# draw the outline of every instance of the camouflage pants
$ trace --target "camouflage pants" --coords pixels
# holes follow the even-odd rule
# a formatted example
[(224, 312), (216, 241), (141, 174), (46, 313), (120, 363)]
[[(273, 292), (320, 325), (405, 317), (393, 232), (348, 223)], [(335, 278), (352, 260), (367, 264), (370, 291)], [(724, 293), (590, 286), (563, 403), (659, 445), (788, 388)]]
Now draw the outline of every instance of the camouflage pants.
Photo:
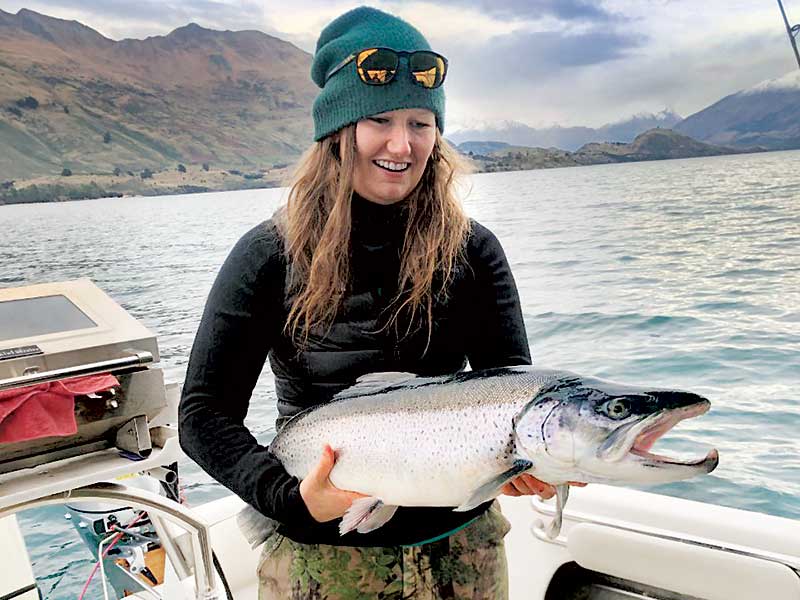
[(507, 567), (503, 539), (511, 527), (495, 502), (487, 512), (466, 527), (447, 538), (420, 546), (410, 547), (344, 547), (299, 544), (276, 533), (265, 542), (258, 569), (259, 583), (259, 600), (406, 600), (468, 599), (473, 600), (508, 600)]

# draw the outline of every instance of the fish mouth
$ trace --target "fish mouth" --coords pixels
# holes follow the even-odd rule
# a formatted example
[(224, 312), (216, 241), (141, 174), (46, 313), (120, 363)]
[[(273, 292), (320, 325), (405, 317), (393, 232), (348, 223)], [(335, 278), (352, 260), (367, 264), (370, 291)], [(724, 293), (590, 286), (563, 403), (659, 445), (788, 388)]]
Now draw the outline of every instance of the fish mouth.
[(598, 458), (610, 462), (619, 462), (627, 458), (651, 468), (672, 468), (689, 469), (700, 472), (710, 472), (717, 466), (719, 458), (717, 450), (713, 449), (703, 457), (695, 459), (681, 459), (653, 453), (649, 451), (659, 439), (681, 421), (702, 415), (709, 410), (711, 403), (703, 397), (696, 402), (680, 407), (664, 409), (654, 413), (639, 421), (621, 426), (599, 447)]
[(710, 450), (705, 457), (694, 459), (680, 459), (650, 452), (650, 450), (659, 439), (681, 421), (705, 414), (710, 409), (710, 401), (703, 400), (694, 404), (679, 408), (662, 411), (648, 417), (634, 427), (626, 437), (630, 442), (628, 454), (643, 460), (652, 465), (694, 467), (709, 472), (717, 466), (719, 458), (717, 449)]

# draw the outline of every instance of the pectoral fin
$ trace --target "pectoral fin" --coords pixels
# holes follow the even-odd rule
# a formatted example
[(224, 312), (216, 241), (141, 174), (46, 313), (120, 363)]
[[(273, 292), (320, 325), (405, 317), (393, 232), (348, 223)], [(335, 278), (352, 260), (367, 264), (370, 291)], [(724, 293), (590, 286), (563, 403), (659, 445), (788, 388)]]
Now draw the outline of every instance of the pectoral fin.
[(340, 535), (344, 535), (354, 529), (360, 533), (367, 533), (381, 527), (393, 517), (398, 507), (391, 505), (386, 505), (379, 498), (373, 497), (368, 497), (355, 500), (343, 516), (339, 526)]
[(458, 512), (462, 512), (470, 510), (483, 503), (496, 497), (501, 489), (507, 482), (533, 467), (533, 462), (523, 459), (516, 459), (511, 468), (485, 483), (475, 490), (466, 501), (453, 510)]
[(555, 514), (553, 519), (547, 528), (546, 533), (547, 537), (552, 540), (558, 537), (562, 526), (563, 512), (565, 506), (569, 495), (569, 484), (564, 484), (556, 485), (556, 499)]

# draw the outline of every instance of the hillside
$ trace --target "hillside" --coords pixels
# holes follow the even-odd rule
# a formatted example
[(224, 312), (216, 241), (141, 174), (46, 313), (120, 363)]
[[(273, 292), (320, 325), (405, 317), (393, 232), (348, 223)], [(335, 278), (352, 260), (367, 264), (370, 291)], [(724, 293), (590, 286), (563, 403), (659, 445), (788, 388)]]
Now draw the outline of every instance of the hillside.
[(776, 150), (800, 148), (800, 71), (794, 71), (783, 77), (763, 82), (751, 88), (737, 92), (688, 117), (674, 128), (680, 132), (705, 142), (740, 147), (759, 147)]
[(311, 140), (310, 107), (316, 92), (308, 76), (311, 55), (286, 42), (257, 31), (212, 31), (191, 23), (166, 35), (139, 40), (114, 41), (75, 21), (64, 21), (23, 9), (15, 15), (0, 10), (0, 147), (0, 180), (28, 179), (39, 176), (57, 177), (66, 168), (76, 175), (83, 173), (139, 172), (143, 169), (175, 168), (177, 163), (195, 164), (208, 163), (217, 168), (265, 169), (298, 156)]
[(639, 135), (630, 143), (589, 143), (574, 152), (565, 151), (556, 148), (504, 147), (484, 155), (476, 153), (459, 146), (473, 161), (477, 170), (481, 172), (490, 172), (549, 168), (601, 164), (709, 156), (740, 153), (745, 151), (702, 143), (668, 129), (652, 129)]

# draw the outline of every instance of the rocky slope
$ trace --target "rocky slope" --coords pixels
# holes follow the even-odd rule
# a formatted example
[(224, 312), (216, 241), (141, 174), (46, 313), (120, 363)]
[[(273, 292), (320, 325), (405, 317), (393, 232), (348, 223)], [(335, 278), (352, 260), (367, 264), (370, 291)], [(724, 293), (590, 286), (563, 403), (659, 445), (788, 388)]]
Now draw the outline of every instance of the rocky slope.
[(783, 77), (763, 82), (751, 88), (737, 92), (690, 116), (675, 127), (677, 131), (706, 142), (741, 147), (759, 147), (775, 150), (800, 148), (800, 71), (794, 71)]
[(217, 167), (266, 168), (298, 156), (311, 140), (310, 107), (316, 91), (308, 77), (311, 55), (288, 43), (257, 31), (213, 31), (191, 24), (165, 35), (139, 40), (114, 41), (77, 22), (52, 18), (24, 9), (14, 15), (0, 10), (0, 148), (0, 180), (22, 179), (45, 175), (57, 176), (66, 168), (75, 174), (150, 169), (175, 168), (176, 163), (196, 164), (209, 163)]
[[(640, 134), (630, 143), (589, 143), (574, 152), (565, 151), (555, 148), (503, 147), (484, 155), (459, 147), (475, 163), (477, 171), (488, 172), (534, 169), (640, 161), (698, 157), (740, 153), (742, 150), (705, 144), (670, 130), (656, 128)], [(475, 147), (468, 144), (464, 147)]]

